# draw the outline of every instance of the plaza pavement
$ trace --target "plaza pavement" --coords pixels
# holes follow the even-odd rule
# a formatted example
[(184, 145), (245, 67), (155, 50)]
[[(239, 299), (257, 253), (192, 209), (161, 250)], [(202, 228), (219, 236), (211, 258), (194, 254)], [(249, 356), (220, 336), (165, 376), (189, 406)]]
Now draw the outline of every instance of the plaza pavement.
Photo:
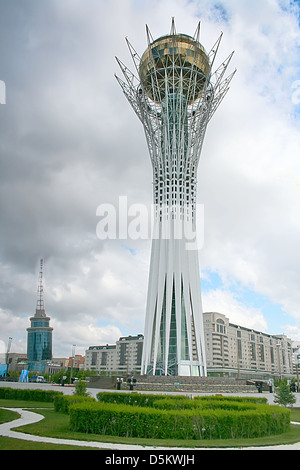
[[(62, 439), (31, 435), (26, 433), (18, 432), (13, 430), (14, 428), (37, 422), (45, 418), (37, 411), (30, 411), (18, 408), (4, 408), (17, 412), (21, 416), (17, 419), (6, 423), (0, 424), (0, 436), (15, 438), (28, 441), (41, 442), (55, 444), (59, 444), (92, 447), (109, 450), (159, 450), (167, 450), (171, 451), (178, 450), (191, 450), (195, 451), (202, 450), (219, 450), (219, 448), (197, 448), (155, 447), (136, 445), (115, 444), (90, 441), (82, 441), (70, 439)], [(23, 388), (35, 388), (60, 391), (69, 395), (73, 394), (74, 388), (65, 386), (65, 387), (50, 384), (32, 383), (4, 382), (0, 382), (0, 387)], [(300, 442), (294, 444), (258, 447), (234, 448), (222, 448), (222, 450), (300, 450)], [(232, 393), (224, 393), (221, 395), (234, 396), (256, 396), (260, 397), (265, 396), (271, 405), (273, 402), (273, 394), (267, 393), (260, 394), (258, 393), (242, 393), (238, 394)], [(88, 390), (92, 396), (96, 397), (96, 394), (103, 390), (89, 388)], [(295, 394), (297, 400), (295, 406), (300, 408), (300, 393)], [(192, 396), (201, 395), (209, 395), (205, 394), (192, 393)], [(182, 394), (179, 392), (169, 392), (173, 394)], [(190, 396), (191, 393), (185, 393)]]

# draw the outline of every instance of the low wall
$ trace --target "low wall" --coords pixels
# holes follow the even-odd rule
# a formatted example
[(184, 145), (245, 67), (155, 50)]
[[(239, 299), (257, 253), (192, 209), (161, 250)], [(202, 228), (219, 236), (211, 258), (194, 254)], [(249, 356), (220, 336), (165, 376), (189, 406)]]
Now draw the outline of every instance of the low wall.
[[(144, 375), (135, 377), (136, 381), (134, 388), (135, 391), (176, 391), (189, 392), (212, 393), (227, 393), (257, 392), (256, 386), (252, 384), (247, 384), (246, 380), (242, 380), (228, 377), (198, 377), (176, 376), (157, 376)], [(102, 376), (91, 376), (87, 387), (102, 389), (117, 389), (117, 376), (108, 377)], [(129, 390), (129, 386), (127, 383), (127, 377), (123, 377), (123, 382), (120, 387), (121, 390)]]

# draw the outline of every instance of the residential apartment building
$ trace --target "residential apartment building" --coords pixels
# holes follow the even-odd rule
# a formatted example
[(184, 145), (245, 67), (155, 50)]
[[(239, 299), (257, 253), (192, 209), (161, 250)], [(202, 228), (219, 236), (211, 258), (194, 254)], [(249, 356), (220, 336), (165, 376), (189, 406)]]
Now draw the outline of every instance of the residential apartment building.
[(292, 352), (293, 370), (295, 375), (299, 378), (300, 370), (300, 341), (293, 341), (292, 346)]
[(85, 370), (97, 371), (100, 375), (103, 372), (107, 373), (111, 373), (116, 371), (117, 362), (116, 359), (117, 355), (116, 354), (116, 345), (110, 345), (106, 344), (101, 346), (90, 346), (88, 350), (86, 350), (85, 357)]
[(287, 377), (293, 374), (292, 348), (292, 340), (283, 335), (272, 335), (264, 333), (248, 328), (230, 323), (228, 318), (224, 315), (216, 312), (206, 312), (203, 314), (207, 361), (207, 369), (210, 375), (217, 374), (224, 374), (242, 378), (253, 377), (267, 378), (271, 376)]
[(74, 367), (72, 368), (76, 369), (84, 369), (85, 359), (85, 357), (81, 355), (77, 354), (79, 355), (70, 356), (68, 360), (68, 368)]
[(120, 337), (116, 343), (117, 363), (117, 369), (119, 373), (128, 374), (135, 372), (140, 372), (141, 368), (142, 355), (144, 336), (140, 334), (135, 336)]
[(143, 342), (144, 336), (140, 334), (132, 337), (131, 335), (119, 338), (115, 345), (110, 345), (90, 346), (86, 352), (85, 363), (85, 369), (93, 370), (99, 373), (103, 372), (110, 373), (114, 372), (119, 374), (126, 375), (140, 372), (142, 355)]

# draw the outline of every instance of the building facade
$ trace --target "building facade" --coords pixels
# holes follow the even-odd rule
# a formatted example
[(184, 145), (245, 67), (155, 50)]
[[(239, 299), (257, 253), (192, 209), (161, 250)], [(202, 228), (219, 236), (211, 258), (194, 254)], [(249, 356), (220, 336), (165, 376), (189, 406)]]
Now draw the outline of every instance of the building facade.
[(224, 77), (231, 56), (212, 74), (212, 67), (221, 37), (208, 54), (199, 41), (200, 23), (193, 37), (183, 34), (177, 34), (173, 19), (170, 33), (154, 41), (147, 27), (148, 46), (141, 58), (128, 42), (128, 46), (138, 74), (138, 79), (123, 63), (118, 60), (126, 81), (117, 78), (124, 93), (143, 125), (153, 170), (153, 186), (154, 220), (145, 325), (145, 335), (141, 368), (144, 374), (161, 375), (206, 376), (206, 365), (196, 228), (196, 201), (197, 171), (202, 145), (208, 122), (228, 90), (232, 75)]
[(143, 348), (144, 336), (140, 334), (135, 336), (120, 337), (116, 344), (117, 364), (118, 369), (117, 369), (119, 373), (127, 374), (139, 372), (141, 371), (142, 354)]
[(105, 373), (110, 374), (117, 371), (116, 349), (116, 345), (107, 345), (94, 346), (90, 346), (88, 350), (86, 350), (85, 355), (85, 370), (95, 371), (100, 374)]
[[(207, 362), (207, 373), (211, 376), (227, 376), (245, 379), (259, 379), (266, 380), (270, 378), (286, 378), (297, 375), (296, 359), (300, 356), (299, 350), (286, 335), (272, 335), (238, 325), (229, 322), (228, 317), (223, 314), (215, 312), (204, 312), (204, 333)], [(143, 335), (120, 337), (115, 345), (91, 346), (86, 352), (85, 368), (101, 373), (127, 375), (133, 373), (142, 373), (141, 361), (144, 339)]]
[(134, 373), (140, 373), (141, 369), (141, 363), (144, 337), (141, 335), (131, 336), (131, 335), (119, 338), (115, 345), (110, 345), (90, 346), (85, 355), (85, 370), (97, 371), (99, 374), (104, 373), (110, 374), (115, 373), (122, 375), (126, 375)]
[(34, 316), (30, 318), (31, 325), (30, 328), (27, 328), (28, 335), (27, 348), (27, 356), (29, 362), (41, 361), (52, 360), (52, 330), (54, 329), (49, 326), (50, 318), (46, 316), (45, 311), (37, 310)]
[(300, 363), (300, 341), (293, 341), (292, 346), (292, 355), (293, 365), (293, 369), (298, 381), (299, 381)]
[(206, 349), (207, 361), (207, 367), (210, 375), (214, 375), (224, 374), (241, 378), (256, 377), (267, 378), (272, 376), (283, 377), (288, 377), (294, 373), (292, 355), (292, 340), (283, 335), (271, 335), (230, 323), (228, 318), (224, 315), (216, 312), (204, 312), (204, 325)]

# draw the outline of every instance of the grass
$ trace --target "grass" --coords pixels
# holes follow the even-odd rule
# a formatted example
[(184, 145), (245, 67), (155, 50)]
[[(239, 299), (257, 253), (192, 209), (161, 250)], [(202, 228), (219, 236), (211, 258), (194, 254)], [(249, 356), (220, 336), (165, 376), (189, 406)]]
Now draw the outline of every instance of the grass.
[[(289, 431), (282, 434), (250, 439), (238, 439), (232, 440), (228, 439), (205, 441), (190, 440), (158, 439), (148, 439), (105, 436), (75, 432), (69, 430), (69, 415), (58, 412), (55, 412), (52, 404), (39, 403), (35, 402), (34, 407), (43, 409), (36, 410), (46, 418), (36, 423), (16, 428), (14, 430), (40, 436), (44, 436), (65, 439), (74, 439), (88, 441), (93, 441), (135, 445), (173, 447), (217, 447), (221, 448), (228, 447), (237, 447), (260, 446), (279, 445), (296, 443), (300, 441), (300, 426), (295, 425), (291, 425)], [(4, 450), (17, 449), (30, 449), (43, 450), (70, 449), (85, 450), (89, 447), (81, 447), (31, 442), (1, 437), (0, 440), (0, 449)], [(0, 406), (11, 407), (29, 407), (20, 404), (20, 401), (8, 400), (0, 400)], [(300, 422), (300, 408), (291, 408), (291, 420)], [(9, 418), (14, 419), (12, 415), (6, 415), (6, 422)]]
[(18, 419), (19, 415), (18, 413), (13, 411), (1, 409), (0, 407), (0, 424), (11, 421), (17, 419)]
[(291, 408), (291, 421), (293, 421), (300, 422), (300, 408)]
[(82, 447), (67, 445), (63, 445), (65, 444), (60, 445), (37, 442), (26, 441), (18, 439), (5, 437), (0, 437), (0, 450), (59, 450), (99, 450), (99, 449), (88, 447)]
[[(92, 447), (83, 447), (61, 444), (54, 444), (26, 441), (18, 439), (0, 436), (0, 450), (100, 450)], [(48, 403), (26, 402), (18, 400), (0, 400), (0, 407), (14, 408), (47, 408), (54, 413), (53, 403)], [(19, 413), (9, 410), (0, 409), (0, 424), (12, 421), (19, 418)], [(26, 433), (27, 431), (27, 426), (23, 426)], [(38, 409), (37, 412), (42, 412)], [(57, 413), (58, 416), (61, 413)]]
[(49, 408), (53, 409), (53, 403), (45, 402), (29, 401), (21, 400), (1, 399), (0, 400), (0, 407), (15, 408), (24, 408), (28, 409), (33, 408)]
[[(152, 446), (175, 447), (237, 447), (258, 446), (288, 444), (294, 443), (300, 441), (300, 426), (295, 425), (291, 425), (289, 431), (282, 434), (249, 439), (237, 439), (233, 440), (229, 439), (209, 440), (211, 441), (198, 440), (148, 439), (119, 437), (113, 436), (106, 436), (70, 431), (69, 426), (69, 416), (65, 414), (56, 412), (53, 410), (38, 410), (46, 418), (37, 423), (17, 428), (16, 430), (36, 435), (69, 439), (75, 439), (87, 441), (93, 441), (137, 445)], [(300, 409), (292, 410), (292, 420), (297, 422), (298, 416), (300, 422)]]

